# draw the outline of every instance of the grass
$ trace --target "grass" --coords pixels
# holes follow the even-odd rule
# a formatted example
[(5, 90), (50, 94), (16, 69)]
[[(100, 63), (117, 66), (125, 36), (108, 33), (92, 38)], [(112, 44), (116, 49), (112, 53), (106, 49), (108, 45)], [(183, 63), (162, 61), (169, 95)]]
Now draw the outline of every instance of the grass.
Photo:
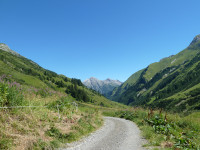
[[(98, 111), (94, 109), (86, 109), (80, 107), (77, 112), (73, 105), (70, 104), (60, 109), (60, 114), (58, 114), (58, 110), (53, 108), (46, 107), (34, 108), (12, 109), (5, 109), (0, 111), (0, 127), (1, 125), (0, 132), (0, 149), (54, 149), (58, 147), (63, 146), (65, 143), (80, 139), (83, 136), (95, 130), (102, 125), (102, 120)], [(58, 101), (64, 100), (69, 102), (69, 100), (67, 99), (57, 97), (56, 101), (54, 96), (52, 99), (49, 97), (45, 98), (38, 98), (43, 101), (46, 99), (50, 103), (54, 103)], [(32, 104), (38, 104), (38, 100), (34, 103), (32, 100)]]
[(44, 89), (28, 88), (23, 88), (18, 84), (6, 78), (6, 79), (1, 78), (0, 83), (0, 103), (2, 107), (29, 106), (40, 106), (36, 107), (14, 108), (6, 108), (0, 109), (0, 150), (9, 149), (9, 150), (16, 149), (54, 149), (65, 145), (65, 143), (80, 139), (83, 136), (95, 130), (100, 126), (101, 126), (103, 121), (98, 110), (94, 108), (79, 107), (79, 109), (71, 102), (75, 102), (72, 97), (63, 93), (58, 92), (48, 89), (42, 90)]
[[(164, 68), (178, 65), (182, 63), (186, 60), (190, 60), (191, 59), (198, 53), (198, 49), (193, 51), (186, 49), (182, 51), (175, 55), (174, 56), (163, 59), (161, 61), (154, 63), (153, 63), (148, 66), (148, 70), (144, 76), (148, 81), (157, 73), (163, 69)], [(176, 61), (174, 63), (170, 63), (174, 60)]]
[[(109, 101), (104, 97), (100, 95), (97, 95), (91, 91), (85, 88), (89, 97), (89, 98), (93, 99), (94, 103), (84, 103), (80, 101), (76, 101), (72, 96), (68, 95), (62, 91), (62, 89), (56, 91), (51, 88), (46, 87), (44, 88), (38, 88), (33, 86), (27, 85), (21, 85), (15, 81), (12, 76), (4, 75), (0, 77), (0, 107), (10, 107), (8, 108), (0, 109), (0, 149), (53, 149), (64, 146), (65, 143), (75, 141), (99, 128), (103, 122), (102, 117), (100, 111), (102, 109), (111, 109), (113, 108), (118, 109), (122, 107), (127, 108), (124, 105)], [(17, 106), (26, 106), (26, 108), (9, 108), (12, 107), (16, 107)], [(78, 104), (78, 110), (74, 102)], [(36, 107), (27, 107), (27, 106), (38, 106)], [(33, 80), (29, 81), (32, 82)]]
[[(24, 108), (0, 109), (0, 149), (54, 149), (65, 146), (65, 143), (75, 141), (99, 128), (103, 122), (101, 115), (112, 116), (122, 118), (133, 121), (142, 129), (143, 136), (150, 142), (144, 146), (156, 149), (199, 149), (200, 141), (200, 135), (198, 134), (200, 131), (200, 112), (195, 112), (186, 116), (175, 114), (167, 114), (166, 112), (158, 111), (150, 111), (140, 108), (133, 108), (115, 103), (108, 103), (104, 100), (99, 102), (104, 102), (104, 106), (98, 105), (94, 105), (87, 103), (77, 102), (78, 106), (78, 109), (71, 103), (75, 101), (71, 96), (57, 91), (51, 91), (51, 89), (38, 89), (28, 87), (21, 90), (21, 86), (14, 84), (9, 80), (5, 80), (1, 83), (1, 96), (0, 94), (1, 102), (1, 106), (15, 106), (19, 105), (32, 106), (40, 106), (42, 107), (30, 108)], [(17, 101), (16, 96), (20, 101), (16, 103), (13, 101)]]
[(15, 106), (16, 103), (10, 103), (14, 98), (7, 95), (13, 95), (21, 98), (19, 105), (36, 106), (42, 106), (34, 108), (2, 109), (0, 111), (0, 149), (55, 149), (59, 147), (64, 147), (66, 142), (67, 143), (78, 140), (82, 137), (96, 130), (102, 125), (103, 121), (101, 115), (111, 116), (128, 119), (134, 122), (141, 128), (143, 136), (150, 142), (144, 146), (156, 149), (199, 149), (200, 141), (200, 135), (198, 134), (200, 131), (200, 112), (195, 112), (186, 116), (175, 114), (167, 114), (166, 112), (158, 111), (150, 111), (140, 108), (133, 108), (119, 104), (111, 103), (108, 105), (101, 106), (78, 102), (78, 109), (71, 103), (74, 102), (72, 97), (63, 93), (49, 91), (46, 89), (45, 94), (39, 90), (33, 89), (29, 90), (25, 88), (23, 92), (17, 92), (19, 87), (17, 86), (9, 86), (7, 82), (1, 82), (1, 98), (7, 103), (1, 103), (2, 106)]
[[(16, 106), (20, 105), (31, 106), (42, 106), (35, 108), (0, 109), (0, 149), (54, 149), (65, 145), (66, 142), (71, 142), (79, 139), (83, 136), (99, 128), (102, 124), (101, 111), (104, 115), (124, 118), (136, 122), (143, 132), (143, 136), (150, 141), (146, 146), (156, 149), (190, 149), (194, 148), (199, 149), (200, 142), (199, 130), (200, 132), (200, 113), (195, 112), (187, 116), (174, 114), (167, 114), (167, 120), (164, 119), (165, 111), (161, 117), (159, 111), (156, 111), (148, 117), (148, 111), (140, 108), (132, 108), (108, 100), (104, 97), (93, 92), (81, 86), (77, 87), (85, 90), (91, 100), (91, 103), (76, 102), (80, 105), (77, 111), (76, 107), (71, 103), (76, 100), (69, 95), (64, 94), (66, 87), (58, 88), (56, 81), (61, 81), (68, 86), (73, 84), (69, 78), (66, 82), (60, 75), (44, 69), (24, 58), (15, 56), (1, 50), (0, 70), (0, 74), (11, 74), (12, 78), (0, 83), (0, 106)], [(157, 72), (163, 67), (166, 63), (170, 64), (172, 60), (177, 59), (173, 65), (176, 65), (183, 61), (190, 51), (186, 51), (178, 54), (172, 58), (169, 58), (161, 61), (162, 64), (156, 63), (149, 66), (148, 73), (150, 74), (145, 74), (146, 79), (149, 79)], [(15, 80), (22, 84), (23, 89), (16, 84), (11, 85)], [(190, 57), (194, 57), (195, 51), (191, 53)], [(138, 78), (141, 73), (140, 71), (136, 76)], [(131, 82), (135, 82), (133, 78), (130, 78)]]
[(131, 109), (123, 111), (104, 111), (103, 114), (107, 116), (111, 116), (123, 118), (130, 120), (134, 122), (138, 125), (142, 132), (142, 134), (149, 142), (146, 146), (147, 148), (162, 149), (174, 149), (178, 150), (185, 149), (196, 149), (196, 150), (200, 149), (200, 134), (199, 136), (200, 128), (200, 119), (200, 114), (199, 112), (195, 112), (187, 116), (181, 116), (177, 114), (167, 114), (166, 112), (158, 111), (152, 111), (148, 112), (147, 110), (140, 108), (134, 108), (136, 109)]

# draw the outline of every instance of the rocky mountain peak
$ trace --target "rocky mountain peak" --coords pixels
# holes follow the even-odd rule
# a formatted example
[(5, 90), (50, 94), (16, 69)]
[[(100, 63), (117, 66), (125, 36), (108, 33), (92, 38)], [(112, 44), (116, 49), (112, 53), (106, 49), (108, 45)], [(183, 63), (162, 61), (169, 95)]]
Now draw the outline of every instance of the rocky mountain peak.
[(116, 87), (120, 86), (123, 83), (117, 80), (113, 80), (109, 78), (108, 78), (105, 80), (100, 80), (94, 77), (92, 77), (88, 79), (83, 82), (84, 85), (87, 86), (87, 87), (99, 92), (100, 93), (105, 95), (106, 93), (110, 92)]
[(191, 43), (190, 43), (189, 47), (191, 47), (195, 45), (196, 44), (198, 44), (199, 47), (200, 43), (199, 45), (200, 39), (200, 34), (196, 36), (195, 36)]
[(93, 77), (92, 77), (88, 80), (99, 80), (97, 78)]
[(0, 49), (7, 52), (12, 53), (12, 54), (17, 56), (21, 56), (21, 55), (14, 51), (9, 48), (8, 45), (4, 44), (5, 43), (0, 43)]
[(200, 41), (200, 34), (196, 36), (193, 40), (193, 42), (197, 42)]
[(11, 50), (6, 44), (2, 43), (0, 43), (0, 49), (8, 52)]
[(107, 78), (106, 81), (113, 81), (109, 78)]

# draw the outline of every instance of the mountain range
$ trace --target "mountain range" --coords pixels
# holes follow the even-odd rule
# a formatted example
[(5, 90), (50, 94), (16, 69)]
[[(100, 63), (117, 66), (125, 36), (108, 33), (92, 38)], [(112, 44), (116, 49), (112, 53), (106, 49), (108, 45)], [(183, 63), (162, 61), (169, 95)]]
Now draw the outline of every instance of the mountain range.
[[(59, 75), (55, 72), (44, 69), (34, 62), (24, 57), (12, 50), (5, 44), (0, 44), (0, 74), (12, 75), (12, 79), (23, 85), (39, 88), (49, 88), (60, 91), (66, 92), (76, 99), (97, 104), (99, 105), (106, 106), (113, 105), (106, 98), (94, 92), (97, 91), (114, 101), (133, 106), (138, 106), (156, 108), (161, 108), (177, 112), (187, 112), (196, 110), (200, 110), (200, 39), (200, 35), (197, 35), (187, 48), (177, 54), (162, 59), (158, 62), (153, 63), (146, 67), (138, 71), (131, 76), (123, 83), (117, 80), (107, 79), (103, 81), (97, 79), (93, 77), (83, 82), (85, 87), (79, 79), (71, 79), (63, 75)], [(89, 88), (94, 90), (87, 89)]]
[(92, 77), (88, 79), (83, 82), (83, 84), (89, 88), (94, 90), (105, 96), (107, 96), (108, 93), (113, 91), (113, 89), (121, 85), (123, 83), (118, 80), (114, 80), (107, 78), (109, 79), (104, 80), (100, 80), (96, 78)]
[(122, 103), (129, 105), (135, 106), (139, 106), (159, 108), (163, 108), (168, 110), (179, 111), (186, 111), (199, 110), (200, 108), (200, 54), (200, 35), (197, 35), (192, 41), (190, 45), (185, 49), (177, 54), (160, 60), (160, 61), (151, 64), (145, 68), (138, 71), (131, 76), (121, 85), (113, 90), (108, 97), (113, 100)]

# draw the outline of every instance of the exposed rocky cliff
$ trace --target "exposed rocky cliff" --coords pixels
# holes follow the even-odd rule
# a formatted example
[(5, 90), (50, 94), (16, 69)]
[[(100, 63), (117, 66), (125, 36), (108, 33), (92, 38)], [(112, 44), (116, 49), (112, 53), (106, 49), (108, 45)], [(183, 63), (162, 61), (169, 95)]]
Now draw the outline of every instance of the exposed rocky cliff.
[(10, 49), (6, 44), (2, 43), (0, 43), (0, 49), (8, 52), (13, 54), (17, 56), (19, 56), (21, 55), (16, 52)]
[(115, 88), (121, 85), (123, 83), (118, 80), (114, 80), (107, 78), (109, 79), (104, 80), (100, 80), (93, 77), (91, 77), (91, 78), (84, 81), (83, 84), (89, 88), (93, 89), (93, 90), (97, 91), (102, 94), (105, 95), (110, 92)]

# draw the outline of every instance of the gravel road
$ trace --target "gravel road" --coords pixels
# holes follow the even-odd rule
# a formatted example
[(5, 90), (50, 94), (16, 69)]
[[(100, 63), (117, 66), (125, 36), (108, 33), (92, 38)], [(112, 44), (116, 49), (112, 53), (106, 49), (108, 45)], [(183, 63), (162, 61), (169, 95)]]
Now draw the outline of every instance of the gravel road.
[(140, 136), (140, 131), (136, 125), (133, 122), (123, 119), (111, 117), (104, 117), (105, 121), (104, 126), (95, 132), (86, 137), (81, 140), (80, 141), (68, 144), (67, 145), (68, 148), (62, 149), (65, 150), (144, 150), (146, 149), (141, 146), (147, 142)]

